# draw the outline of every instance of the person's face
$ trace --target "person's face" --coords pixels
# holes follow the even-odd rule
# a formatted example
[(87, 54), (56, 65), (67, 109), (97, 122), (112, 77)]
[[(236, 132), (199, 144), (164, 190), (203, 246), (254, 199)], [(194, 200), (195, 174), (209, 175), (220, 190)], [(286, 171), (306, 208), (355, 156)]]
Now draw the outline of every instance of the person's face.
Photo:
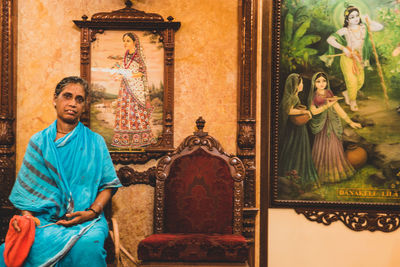
[(360, 19), (359, 12), (355, 11), (353, 11), (349, 14), (348, 19), (349, 25), (358, 25), (360, 23)]
[(327, 83), (326, 79), (322, 76), (320, 76), (320, 77), (316, 79), (315, 83), (315, 87), (320, 90), (324, 90), (326, 88), (327, 84)]
[(298, 86), (297, 91), (298, 92), (304, 91), (303, 90), (303, 81), (301, 78)]
[(59, 95), (54, 97), (54, 102), (57, 114), (58, 119), (69, 124), (74, 124), (78, 122), (81, 115), (84, 110), (85, 106), (85, 93), (83, 87), (79, 84), (67, 84)]
[(123, 38), (123, 41), (125, 49), (130, 51), (134, 51), (135, 47), (135, 42), (127, 35), (126, 34)]

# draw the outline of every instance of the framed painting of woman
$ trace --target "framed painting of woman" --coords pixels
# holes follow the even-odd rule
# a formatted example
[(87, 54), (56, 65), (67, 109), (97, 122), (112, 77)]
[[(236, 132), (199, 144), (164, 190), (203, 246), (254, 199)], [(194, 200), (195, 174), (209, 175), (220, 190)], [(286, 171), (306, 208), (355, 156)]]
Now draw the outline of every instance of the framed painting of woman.
[(174, 32), (180, 28), (180, 22), (174, 22), (171, 16), (166, 22), (159, 14), (147, 13), (131, 8), (131, 4), (128, 0), (125, 8), (119, 10), (94, 14), (90, 21), (85, 15), (82, 21), (73, 21), (81, 30), (81, 76), (91, 84), (90, 98), (83, 121), (92, 129), (103, 136), (110, 151), (114, 162), (131, 163), (145, 162), (152, 158), (156, 158), (173, 149), (173, 108), (174, 64)]
[[(142, 149), (156, 143), (162, 132), (163, 85), (163, 55), (162, 44), (158, 40), (154, 41), (153, 35), (142, 31), (110, 31), (98, 36), (92, 45), (91, 84), (91, 128), (103, 136), (111, 151)], [(116, 43), (115, 39), (120, 39), (120, 44)]]
[(399, 92), (400, 68), (399, 46), (400, 40), (399, 19), (400, 1), (356, 0), (352, 1), (336, 0), (311, 1), (278, 0), (270, 2), (270, 9), (263, 15), (266, 20), (262, 27), (269, 27), (264, 32), (272, 38), (263, 38), (264, 47), (269, 51), (263, 51), (263, 61), (268, 62), (269, 55), (272, 65), (263, 64), (264, 85), (267, 89), (262, 98), (263, 120), (269, 132), (264, 131), (269, 142), (266, 147), (270, 154), (269, 183), (270, 187), (270, 203), (272, 207), (318, 208), (333, 209), (383, 210), (394, 211), (400, 206), (400, 135)]

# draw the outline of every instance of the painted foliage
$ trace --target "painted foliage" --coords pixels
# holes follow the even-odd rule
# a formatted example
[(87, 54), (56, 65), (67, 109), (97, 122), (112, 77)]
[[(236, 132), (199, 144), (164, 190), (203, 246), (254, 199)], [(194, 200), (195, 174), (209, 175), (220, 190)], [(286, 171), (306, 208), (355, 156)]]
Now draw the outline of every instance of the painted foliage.
[(278, 159), (277, 176), (274, 180), (278, 190), (277, 199), (284, 200), (359, 203), (400, 203), (400, 1), (385, 1), (363, 0), (350, 1), (334, 0), (287, 0), (282, 2), (281, 11), (279, 82), (279, 106), (275, 110), (279, 114)]

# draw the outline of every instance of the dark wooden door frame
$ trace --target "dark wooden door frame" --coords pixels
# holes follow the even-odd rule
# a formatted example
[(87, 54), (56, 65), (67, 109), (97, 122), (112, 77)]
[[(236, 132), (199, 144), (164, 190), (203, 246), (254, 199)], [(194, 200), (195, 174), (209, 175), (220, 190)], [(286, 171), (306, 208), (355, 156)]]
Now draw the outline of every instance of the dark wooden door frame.
[(17, 53), (17, 0), (1, 0), (1, 37), (0, 41), (1, 45), (1, 62), (0, 73), (1, 77), (0, 110), (0, 182), (1, 186), (0, 195), (0, 243), (4, 242), (5, 234), (7, 230), (9, 221), (15, 211), (8, 198), (15, 180), (15, 164), (16, 138), (16, 122), (15, 118), (16, 114), (16, 75)]
[(256, 165), (255, 161), (256, 157), (256, 96), (257, 82), (256, 78), (257, 72), (257, 34), (258, 0), (239, 0), (239, 32), (238, 79), (238, 112), (237, 125), (238, 129), (237, 144), (237, 155), (243, 162), (245, 166), (246, 172), (244, 183), (244, 208), (243, 212), (244, 220), (243, 234), (249, 241), (251, 247), (249, 264), (254, 267), (255, 245), (255, 224), (258, 211), (256, 204)]

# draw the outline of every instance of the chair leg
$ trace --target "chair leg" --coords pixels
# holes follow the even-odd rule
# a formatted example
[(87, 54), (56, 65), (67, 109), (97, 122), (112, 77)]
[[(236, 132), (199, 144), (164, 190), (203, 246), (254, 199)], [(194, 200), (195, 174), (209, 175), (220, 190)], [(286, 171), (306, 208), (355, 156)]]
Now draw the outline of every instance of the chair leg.
[(121, 244), (121, 248), (120, 246), (122, 252), (137, 266), (140, 266), (140, 263), (134, 259), (134, 258)]
[(115, 257), (117, 265), (117, 267), (121, 267), (120, 254), (120, 241), (118, 224), (115, 218), (111, 218), (113, 230), (110, 230), (109, 233), (114, 243), (115, 251)]
[(121, 257), (120, 252), (122, 251), (136, 266), (140, 266), (140, 263), (124, 248), (120, 242), (119, 230), (117, 220), (114, 218), (111, 219), (113, 227), (113, 231), (110, 230), (109, 232), (112, 239), (115, 245), (115, 257), (117, 261), (117, 267), (122, 267), (121, 262)]

